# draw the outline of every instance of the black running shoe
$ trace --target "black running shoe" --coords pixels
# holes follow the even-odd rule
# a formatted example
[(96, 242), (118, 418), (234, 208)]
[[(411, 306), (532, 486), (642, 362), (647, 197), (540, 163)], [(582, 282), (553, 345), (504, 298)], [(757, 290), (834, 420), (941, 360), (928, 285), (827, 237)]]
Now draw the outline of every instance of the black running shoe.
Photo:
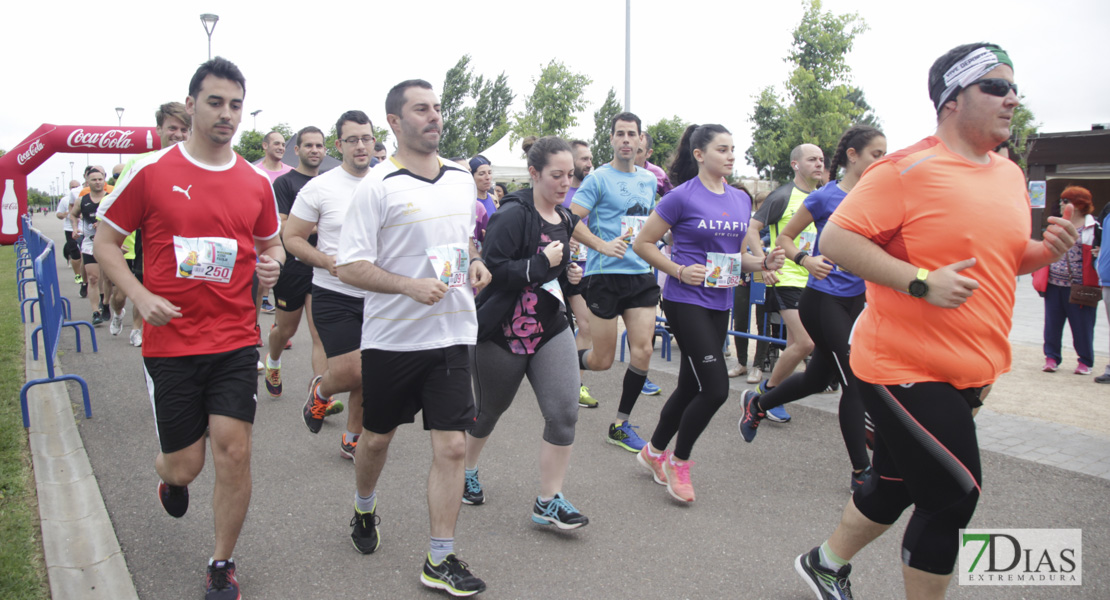
[(819, 561), (819, 548), (815, 547), (811, 551), (799, 555), (795, 561), (795, 570), (806, 582), (814, 593), (817, 600), (853, 600), (849, 577), (851, 570), (851, 565), (847, 564), (836, 571), (829, 570), (821, 565)]
[(80, 297), (82, 298), (86, 298), (87, 296), (87, 292), (88, 284), (85, 282), (81, 282), (79, 292)]
[(236, 568), (233, 560), (217, 561), (207, 567), (206, 586), (206, 593), (205, 600), (240, 600), (241, 596), (235, 574)]
[(159, 481), (157, 489), (158, 497), (161, 504), (168, 514), (176, 518), (179, 518), (186, 514), (189, 504), (189, 496), (187, 486), (175, 486)]
[(100, 312), (95, 310), (91, 318), (91, 322), (94, 326), (102, 324), (104, 321)]
[(868, 466), (862, 471), (858, 473), (853, 471), (851, 475), (850, 486), (850, 490), (853, 494), (858, 490), (864, 486), (867, 481), (872, 475), (872, 467)]
[(375, 506), (368, 512), (362, 512), (355, 508), (355, 514), (351, 521), (351, 536), (355, 549), (362, 554), (371, 554), (380, 546), (380, 534), (377, 527), (380, 523), (380, 519), (376, 514), (376, 499)]
[(532, 519), (537, 524), (553, 524), (563, 530), (575, 529), (586, 525), (590, 522), (587, 517), (578, 512), (576, 508), (558, 492), (553, 499), (545, 504), (538, 497), (534, 503)]
[(421, 582), (427, 587), (444, 590), (452, 596), (461, 597), (470, 596), (485, 591), (486, 585), (482, 580), (472, 575), (468, 569), (467, 563), (459, 560), (455, 554), (450, 554), (438, 565), (432, 565), (430, 556), (426, 556), (421, 578)]

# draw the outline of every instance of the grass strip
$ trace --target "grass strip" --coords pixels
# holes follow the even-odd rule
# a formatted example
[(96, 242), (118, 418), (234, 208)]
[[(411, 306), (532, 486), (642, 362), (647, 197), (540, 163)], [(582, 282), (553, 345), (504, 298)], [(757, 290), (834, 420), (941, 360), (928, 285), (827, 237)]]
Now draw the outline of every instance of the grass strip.
[[(24, 327), (20, 319), (15, 274), (15, 257), (14, 246), (0, 247), (0, 597), (9, 600), (44, 600), (50, 597), (40, 530), (38, 505), (27, 433), (22, 426), (19, 404), (19, 392), (26, 379), (25, 362)], [(33, 293), (34, 285), (26, 285), (27, 293)]]

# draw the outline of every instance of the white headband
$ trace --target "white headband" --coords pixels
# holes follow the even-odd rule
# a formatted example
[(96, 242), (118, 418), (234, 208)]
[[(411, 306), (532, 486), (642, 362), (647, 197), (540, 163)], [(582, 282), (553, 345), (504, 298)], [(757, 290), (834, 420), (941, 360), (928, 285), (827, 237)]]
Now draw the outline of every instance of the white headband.
[(955, 64), (944, 74), (943, 80), (946, 87), (935, 100), (935, 106), (938, 111), (958, 90), (963, 88), (977, 80), (1000, 64), (1009, 64), (1007, 56), (999, 57), (1001, 50), (987, 46), (983, 46), (973, 51)]

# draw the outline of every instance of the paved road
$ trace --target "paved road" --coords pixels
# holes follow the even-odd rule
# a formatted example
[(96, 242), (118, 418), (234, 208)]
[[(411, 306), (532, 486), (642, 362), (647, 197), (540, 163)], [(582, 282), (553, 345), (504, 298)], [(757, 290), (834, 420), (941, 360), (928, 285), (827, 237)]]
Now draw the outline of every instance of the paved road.
[[(781, 426), (768, 423), (753, 444), (744, 444), (735, 427), (741, 410), (734, 398), (722, 409), (695, 448), (693, 476), (699, 501), (680, 507), (635, 462), (634, 455), (604, 443), (604, 430), (615, 411), (622, 370), (586, 375), (602, 408), (579, 411), (578, 439), (565, 493), (592, 522), (588, 527), (568, 534), (531, 524), (529, 510), (538, 486), (537, 463), (542, 419), (526, 384), (489, 442), (480, 468), (488, 499), (485, 506), (463, 506), (457, 534), (459, 554), (490, 586), (483, 598), (812, 598), (791, 567), (794, 556), (822, 541), (832, 529), (848, 496), (848, 465), (834, 414), (815, 406), (793, 406), (794, 422)], [(244, 597), (256, 599), (359, 598), (434, 598), (416, 581), (428, 538), (425, 493), (430, 451), (427, 434), (414, 426), (404, 427), (397, 436), (378, 491), (383, 543), (376, 555), (362, 556), (352, 549), (347, 535), (354, 490), (352, 466), (337, 453), (343, 419), (332, 417), (315, 437), (304, 427), (299, 412), (309, 377), (307, 332), (301, 330), (284, 356), (287, 396), (277, 401), (267, 398), (261, 382), (254, 441), (252, 506), (236, 552)], [(93, 391), (94, 418), (77, 422), (141, 599), (199, 598), (212, 542), (211, 471), (208, 467), (191, 487), (193, 502), (188, 514), (178, 521), (164, 514), (156, 499), (153, 460), (158, 448), (138, 350), (127, 345), (126, 335), (110, 337), (106, 325), (98, 329), (101, 353), (73, 353), (72, 336), (62, 336), (65, 371), (85, 376)], [(1110, 598), (1110, 520), (1105, 516), (1110, 481), (984, 450), (984, 494), (973, 527), (1078, 527), (1084, 530), (1084, 585), (1080, 588), (996, 588), (951, 586), (950, 598)], [(902, 592), (898, 546), (905, 520), (856, 558), (853, 579), (858, 598), (895, 598)], [(642, 397), (632, 417), (646, 438), (655, 424), (664, 397)], [(674, 365), (656, 356), (651, 378), (667, 393), (675, 387)], [(70, 283), (62, 291), (75, 301), (78, 319), (87, 311)]]

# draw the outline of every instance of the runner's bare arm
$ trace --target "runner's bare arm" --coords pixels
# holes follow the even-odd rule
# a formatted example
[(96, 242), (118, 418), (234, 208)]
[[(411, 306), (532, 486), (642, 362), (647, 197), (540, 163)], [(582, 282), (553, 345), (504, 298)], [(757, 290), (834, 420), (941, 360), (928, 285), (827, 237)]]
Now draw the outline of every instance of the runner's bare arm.
[[(803, 203), (798, 208), (787, 224), (781, 231), (774, 243), (785, 251), (785, 256), (793, 259), (799, 251), (793, 240), (808, 226), (814, 222), (812, 215)], [(835, 265), (822, 256), (818, 255), (812, 255), (802, 259), (802, 263), (797, 263), (811, 273), (818, 280), (825, 279)]]
[(260, 259), (256, 267), (256, 272), (259, 278), (260, 286), (271, 287), (276, 284), (281, 272), (282, 267), (286, 261), (286, 255), (279, 237), (277, 236), (264, 240), (255, 238), (255, 245)]
[(282, 237), (287, 251), (302, 262), (311, 266), (326, 269), (333, 275), (337, 274), (335, 263), (335, 256), (329, 256), (318, 250), (308, 242), (307, 238), (312, 234), (316, 227), (315, 223), (308, 222), (290, 214), (283, 225)]
[[(917, 277), (918, 267), (889, 255), (883, 248), (864, 236), (844, 229), (830, 221), (824, 228), (821, 241), (824, 253), (836, 263), (864, 279), (896, 290), (905, 292), (912, 281)], [(929, 289), (924, 299), (930, 303), (943, 308), (957, 308), (965, 302), (979, 286), (977, 281), (959, 274), (959, 272), (974, 265), (976, 259), (971, 258), (931, 271), (926, 279)]]
[(94, 239), (94, 254), (102, 270), (110, 280), (124, 292), (127, 297), (131, 298), (136, 309), (145, 321), (155, 326), (163, 326), (174, 318), (182, 316), (181, 309), (166, 299), (150, 292), (137, 280), (127, 265), (120, 247), (126, 236), (110, 226), (106, 226)]
[(1078, 237), (1078, 233), (1070, 219), (1073, 210), (1071, 204), (1066, 204), (1064, 210), (1064, 217), (1049, 217), (1049, 225), (1044, 233), (1042, 241), (1030, 240), (1023, 254), (1018, 274), (1027, 274), (1056, 261), (1070, 248), (1074, 245)]
[(655, 244), (672, 228), (666, 221), (653, 211), (632, 244), (633, 251), (651, 266), (673, 278), (678, 278), (680, 282), (692, 285), (699, 285), (705, 280), (705, 265), (681, 265), (665, 256)]
[[(621, 237), (608, 242), (590, 232), (587, 226), (580, 220), (573, 230), (573, 238), (590, 248), (606, 256), (615, 257), (623, 257), (627, 247), (627, 243), (626, 238)], [(576, 205), (572, 205), (575, 214), (581, 216), (578, 210), (585, 210)]]
[(449, 288), (437, 278), (427, 278), (415, 279), (391, 273), (365, 260), (360, 260), (353, 263), (341, 265), (337, 268), (339, 280), (347, 284), (376, 293), (393, 294), (404, 294), (421, 303), (431, 305), (442, 299)]

